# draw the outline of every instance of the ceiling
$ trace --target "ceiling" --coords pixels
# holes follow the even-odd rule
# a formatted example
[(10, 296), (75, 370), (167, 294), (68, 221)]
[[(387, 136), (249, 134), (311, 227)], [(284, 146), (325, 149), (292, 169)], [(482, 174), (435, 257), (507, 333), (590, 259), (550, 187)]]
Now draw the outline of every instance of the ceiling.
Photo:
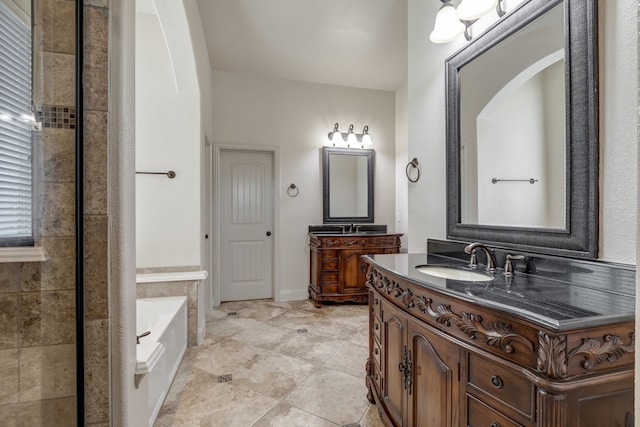
[(407, 80), (407, 0), (198, 0), (209, 57), (213, 69), (254, 74), (276, 78), (393, 91)]

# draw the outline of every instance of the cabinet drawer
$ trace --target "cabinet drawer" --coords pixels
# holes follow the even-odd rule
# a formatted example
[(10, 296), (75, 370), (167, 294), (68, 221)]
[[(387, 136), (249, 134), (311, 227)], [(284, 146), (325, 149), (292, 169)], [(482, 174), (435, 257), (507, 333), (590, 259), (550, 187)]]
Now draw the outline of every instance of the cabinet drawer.
[(375, 364), (378, 368), (379, 369), (381, 365), (381, 353), (380, 344), (374, 340), (373, 341), (372, 352), (372, 356), (375, 361)]
[(373, 334), (378, 343), (382, 342), (381, 341), (381, 322), (378, 317), (375, 313), (374, 314), (371, 319), (372, 323), (371, 327), (372, 327)]
[(478, 400), (471, 395), (467, 395), (467, 427), (522, 427), (522, 425), (510, 419), (504, 415)]
[(336, 250), (324, 250), (320, 252), (323, 261), (328, 260), (337, 259), (338, 257), (338, 251)]
[(482, 396), (483, 400), (490, 403), (495, 402), (499, 405), (504, 405), (518, 412), (528, 418), (532, 418), (534, 405), (534, 389), (532, 384), (525, 378), (520, 375), (516, 372), (506, 367), (473, 354), (469, 354), (468, 365), (468, 382), (471, 387), (471, 392), (475, 388), (483, 392)]
[(338, 292), (338, 288), (337, 284), (322, 284), (321, 287), (321, 292), (324, 294), (334, 294)]
[(333, 283), (337, 284), (338, 282), (338, 274), (337, 272), (335, 273), (322, 273), (321, 276), (321, 281), (323, 284), (326, 283)]
[(325, 271), (338, 271), (338, 266), (339, 264), (337, 260), (324, 260), (323, 258), (322, 265), (322, 270)]
[(381, 308), (381, 299), (379, 295), (373, 292), (372, 291), (370, 298), (371, 309), (374, 314), (379, 318), (381, 318), (382, 309)]
[(381, 377), (379, 366), (377, 366), (374, 362), (373, 367), (373, 371), (372, 373), (373, 381), (379, 392), (382, 388), (382, 375)]

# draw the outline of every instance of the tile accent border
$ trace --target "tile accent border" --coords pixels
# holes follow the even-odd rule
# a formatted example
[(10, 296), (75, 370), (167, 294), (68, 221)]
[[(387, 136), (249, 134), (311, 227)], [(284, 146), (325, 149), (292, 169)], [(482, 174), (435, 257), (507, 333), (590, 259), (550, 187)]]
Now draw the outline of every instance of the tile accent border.
[(76, 129), (76, 107), (53, 105), (43, 105), (36, 108), (36, 120), (41, 123), (43, 128)]

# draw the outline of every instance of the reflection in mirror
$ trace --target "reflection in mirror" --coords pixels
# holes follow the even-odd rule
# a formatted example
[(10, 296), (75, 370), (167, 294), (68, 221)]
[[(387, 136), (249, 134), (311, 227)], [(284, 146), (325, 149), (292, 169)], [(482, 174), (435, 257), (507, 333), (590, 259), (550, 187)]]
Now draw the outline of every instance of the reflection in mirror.
[(337, 153), (330, 153), (329, 158), (330, 167), (329, 174), (329, 182), (335, 185), (330, 185), (330, 211), (329, 213), (331, 217), (362, 217), (367, 215), (367, 199), (368, 191), (367, 168), (367, 158), (363, 156), (351, 155), (345, 155)]
[(559, 4), (488, 50), (460, 69), (460, 119), (461, 209), (462, 223), (474, 224), (565, 229), (565, 95), (564, 12), (563, 5)]
[(373, 170), (374, 150), (369, 150), (323, 147), (323, 223), (349, 222), (354, 223), (373, 222)]
[(455, 240), (478, 241), (495, 246), (533, 252), (594, 259), (597, 255), (598, 219), (597, 17), (596, 0), (526, 0), (446, 61), (447, 101), (447, 237)]

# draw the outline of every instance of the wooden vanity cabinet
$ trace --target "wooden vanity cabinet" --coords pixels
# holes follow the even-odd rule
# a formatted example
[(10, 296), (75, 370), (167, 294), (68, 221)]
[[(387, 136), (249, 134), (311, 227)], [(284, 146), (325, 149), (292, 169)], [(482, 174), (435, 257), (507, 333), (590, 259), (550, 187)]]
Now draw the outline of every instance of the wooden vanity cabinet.
[(385, 425), (399, 427), (572, 427), (633, 426), (634, 322), (558, 332), (547, 330), (521, 319), (493, 311), (409, 282), (396, 275), (382, 273), (370, 265), (368, 274), (370, 323), (370, 356), (367, 362), (368, 399), (376, 405)]
[(317, 307), (321, 306), (322, 301), (344, 302), (348, 301), (367, 304), (368, 298), (368, 291), (366, 285), (367, 264), (361, 260), (361, 256), (369, 254), (390, 254), (399, 252), (401, 234), (387, 234), (357, 235), (353, 234), (339, 235), (326, 235), (309, 233), (310, 263), (310, 284), (308, 288), (309, 297), (314, 299)]
[(459, 380), (458, 376), (459, 354), (458, 347), (416, 321), (409, 318), (391, 304), (381, 301), (380, 315), (383, 320), (376, 319), (381, 325), (381, 343), (374, 337), (376, 348), (380, 348), (380, 358), (374, 361), (376, 371), (381, 377), (380, 397), (383, 401), (392, 425), (401, 426), (425, 426), (458, 427), (458, 415), (454, 410), (459, 397)]

